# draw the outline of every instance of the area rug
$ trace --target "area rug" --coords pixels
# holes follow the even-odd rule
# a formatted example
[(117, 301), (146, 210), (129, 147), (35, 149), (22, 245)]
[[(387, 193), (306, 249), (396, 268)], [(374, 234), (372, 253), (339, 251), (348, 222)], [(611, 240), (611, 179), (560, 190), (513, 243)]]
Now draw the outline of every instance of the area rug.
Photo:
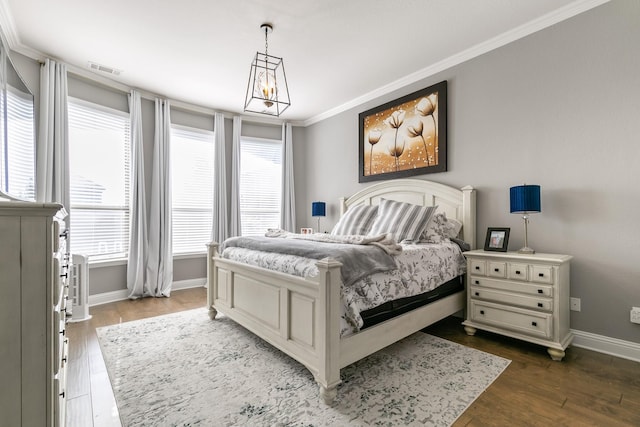
[(118, 407), (123, 426), (308, 426), (421, 425), (450, 426), (479, 395), (497, 378), (511, 361), (420, 332), (413, 335), (343, 369), (336, 399), (332, 406), (327, 406), (319, 400), (318, 387), (309, 371), (303, 366), (227, 318), (210, 320), (204, 308), (99, 328), (97, 332)]

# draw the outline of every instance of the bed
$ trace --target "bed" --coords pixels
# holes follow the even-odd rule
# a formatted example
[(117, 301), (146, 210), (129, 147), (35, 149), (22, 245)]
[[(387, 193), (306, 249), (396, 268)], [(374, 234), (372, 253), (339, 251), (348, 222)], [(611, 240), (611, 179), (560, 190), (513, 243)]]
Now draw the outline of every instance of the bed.
[[(462, 289), (436, 301), (375, 324), (356, 333), (341, 337), (340, 316), (341, 263), (329, 257), (316, 262), (317, 273), (316, 277), (301, 277), (283, 273), (222, 258), (218, 252), (218, 244), (214, 241), (208, 245), (207, 279), (207, 303), (211, 319), (222, 313), (301, 363), (312, 373), (319, 386), (320, 397), (329, 405), (335, 397), (340, 380), (340, 369), (353, 363), (447, 316), (463, 310), (465, 305), (465, 293)], [(424, 206), (437, 206), (437, 211), (462, 222), (460, 237), (474, 249), (476, 245), (476, 191), (470, 186), (459, 189), (430, 181), (411, 179), (400, 179), (373, 184), (348, 198), (339, 199), (341, 216), (350, 208), (360, 205), (378, 205), (381, 200), (390, 200)]]

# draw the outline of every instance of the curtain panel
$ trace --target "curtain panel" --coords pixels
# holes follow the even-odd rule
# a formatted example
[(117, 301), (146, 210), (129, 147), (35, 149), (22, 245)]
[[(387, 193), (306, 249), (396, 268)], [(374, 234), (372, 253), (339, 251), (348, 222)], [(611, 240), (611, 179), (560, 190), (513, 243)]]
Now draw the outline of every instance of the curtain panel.
[(145, 188), (142, 118), (141, 113), (141, 94), (134, 90), (129, 95), (129, 106), (131, 126), (131, 178), (129, 224), (129, 231), (130, 235), (127, 265), (127, 287), (129, 291), (129, 298), (137, 298), (144, 295), (145, 273), (146, 269), (148, 245), (147, 236), (147, 220)]
[(149, 218), (148, 243), (148, 260), (146, 268), (144, 295), (170, 297), (173, 276), (172, 233), (171, 223), (172, 217), (170, 146), (171, 123), (170, 118), (170, 101), (156, 98), (155, 103), (155, 127), (151, 195), (151, 202)]

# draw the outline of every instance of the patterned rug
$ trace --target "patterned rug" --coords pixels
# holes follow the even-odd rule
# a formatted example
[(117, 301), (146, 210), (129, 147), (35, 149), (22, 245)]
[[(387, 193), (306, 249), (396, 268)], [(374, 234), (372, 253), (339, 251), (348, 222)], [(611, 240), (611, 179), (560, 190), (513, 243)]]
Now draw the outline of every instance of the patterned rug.
[(123, 426), (310, 426), (417, 425), (450, 426), (479, 395), (494, 381), (509, 364), (508, 360), (419, 332), (341, 370), (342, 381), (334, 404), (328, 407), (320, 401), (317, 386), (309, 370), (225, 317), (212, 322), (203, 308), (100, 328), (97, 332), (117, 402)]

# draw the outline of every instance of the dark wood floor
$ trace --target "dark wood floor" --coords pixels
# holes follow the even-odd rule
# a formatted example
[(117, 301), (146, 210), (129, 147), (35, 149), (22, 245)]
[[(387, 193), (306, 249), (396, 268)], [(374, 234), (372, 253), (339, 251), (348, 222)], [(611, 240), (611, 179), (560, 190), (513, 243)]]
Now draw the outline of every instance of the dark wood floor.
[[(465, 412), (453, 426), (547, 426), (551, 425), (582, 426), (640, 426), (640, 363), (630, 361), (574, 347), (569, 348), (563, 362), (553, 362), (548, 356), (545, 348), (481, 331), (471, 338), (465, 334), (458, 318), (449, 317), (425, 330), (432, 334), (474, 348), (513, 360), (508, 368)], [(69, 427), (120, 426), (117, 409), (95, 332), (97, 327), (205, 306), (206, 291), (203, 287), (172, 292), (171, 298), (147, 298), (142, 300), (117, 302), (91, 308), (92, 320), (68, 325), (70, 343), (67, 420)]]

